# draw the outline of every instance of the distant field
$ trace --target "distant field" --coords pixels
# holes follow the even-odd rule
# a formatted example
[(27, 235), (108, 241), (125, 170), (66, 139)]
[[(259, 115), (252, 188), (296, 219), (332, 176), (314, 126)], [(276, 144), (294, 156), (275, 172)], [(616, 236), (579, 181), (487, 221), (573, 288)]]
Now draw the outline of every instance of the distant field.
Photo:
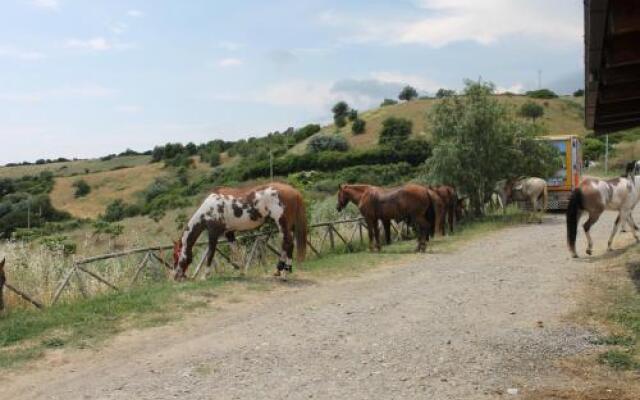
[[(74, 177), (60, 177), (56, 179), (54, 188), (50, 196), (54, 207), (60, 210), (66, 211), (78, 218), (95, 218), (101, 214), (109, 203), (116, 199), (121, 199), (127, 202), (135, 201), (135, 194), (145, 189), (157, 178), (168, 174), (163, 168), (163, 163), (146, 164), (135, 167), (95, 173)], [(80, 179), (85, 180), (91, 187), (91, 192), (85, 197), (75, 199), (73, 183)]]
[(147, 164), (151, 161), (151, 156), (123, 156), (104, 161), (98, 159), (88, 160), (83, 160), (37, 165), (30, 165), (7, 167), (0, 167), (0, 178), (17, 178), (29, 175), (35, 175), (45, 171), (50, 171), (56, 176), (62, 176), (83, 175), (89, 173), (108, 171), (117, 168), (121, 168), (132, 167)]
[[(325, 126), (318, 135), (340, 132), (346, 137), (352, 148), (371, 148), (377, 144), (380, 130), (385, 119), (392, 116), (409, 119), (413, 122), (413, 131), (415, 136), (423, 136), (430, 137), (430, 131), (427, 118), (429, 113), (438, 100), (432, 99), (412, 101), (361, 112), (360, 117), (366, 121), (366, 132), (358, 136), (351, 133), (351, 123), (339, 130), (333, 125)], [(499, 101), (510, 106), (515, 110), (528, 100), (533, 100), (545, 107), (545, 115), (537, 122), (545, 125), (548, 129), (549, 135), (570, 134), (584, 135), (587, 131), (584, 127), (582, 104), (583, 99), (566, 96), (557, 99), (545, 100), (537, 100), (522, 96), (510, 96), (502, 95), (497, 97)], [(304, 152), (309, 138), (293, 147), (290, 151), (295, 154), (300, 154)]]

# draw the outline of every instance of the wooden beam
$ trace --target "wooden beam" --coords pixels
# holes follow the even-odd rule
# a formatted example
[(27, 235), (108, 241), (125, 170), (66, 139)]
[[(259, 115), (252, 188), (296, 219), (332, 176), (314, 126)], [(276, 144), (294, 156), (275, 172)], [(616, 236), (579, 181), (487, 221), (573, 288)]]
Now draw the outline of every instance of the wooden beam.
[(635, 31), (613, 36), (607, 40), (605, 47), (606, 49), (606, 56), (605, 64), (607, 68), (624, 66), (627, 65), (637, 65), (640, 60), (640, 31)]

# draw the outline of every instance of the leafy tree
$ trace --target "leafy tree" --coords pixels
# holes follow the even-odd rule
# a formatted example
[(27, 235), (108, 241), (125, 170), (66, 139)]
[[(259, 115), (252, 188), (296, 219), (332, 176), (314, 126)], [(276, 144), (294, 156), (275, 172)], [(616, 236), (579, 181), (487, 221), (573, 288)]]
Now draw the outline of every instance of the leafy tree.
[(209, 162), (210, 166), (215, 167), (219, 166), (221, 163), (221, 158), (220, 153), (214, 152), (210, 154), (209, 158)]
[(358, 111), (354, 109), (351, 109), (348, 114), (348, 117), (349, 121), (356, 121), (354, 120), (358, 119)]
[(294, 132), (294, 139), (296, 143), (300, 142), (305, 139), (312, 136), (321, 130), (321, 126), (317, 124), (309, 124), (299, 129)]
[(334, 121), (335, 125), (340, 128), (345, 126), (348, 115), (350, 109), (347, 103), (342, 100), (334, 105), (332, 109)]
[(91, 191), (91, 187), (90, 186), (85, 180), (81, 179), (76, 181), (71, 185), (75, 188), (74, 196), (75, 198), (79, 198), (87, 196)]
[(407, 85), (401, 91), (397, 97), (401, 100), (410, 101), (418, 97), (418, 93), (416, 89), (411, 86)]
[(436, 92), (435, 98), (440, 99), (453, 96), (457, 93), (453, 90), (441, 88)]
[(585, 160), (589, 160), (594, 161), (599, 159), (605, 154), (606, 148), (606, 144), (601, 140), (597, 138), (592, 137), (588, 137), (583, 140), (583, 152)]
[(379, 139), (379, 145), (396, 145), (405, 141), (411, 136), (413, 126), (412, 121), (403, 118), (389, 117), (383, 121), (383, 127)]
[(186, 151), (188, 155), (192, 156), (197, 154), (197, 147), (193, 142), (189, 142), (185, 147), (185, 151)]
[(575, 97), (583, 97), (585, 92), (584, 89), (579, 89), (577, 90), (573, 93), (574, 98)]
[(556, 93), (549, 89), (538, 89), (540, 90), (526, 91), (525, 95), (532, 98), (541, 99), (553, 99), (559, 97)]
[(366, 121), (363, 120), (359, 118), (353, 122), (352, 127), (352, 133), (355, 135), (361, 134), (365, 132), (366, 126)]
[(522, 175), (547, 177), (556, 169), (559, 161), (557, 150), (547, 143), (535, 139), (540, 130), (537, 125), (521, 123), (511, 115), (508, 108), (492, 97), (494, 90), (493, 84), (467, 81), (463, 96), (459, 96), (448, 98), (435, 105), (431, 116), (432, 128), (435, 143), (433, 155), (426, 163), (427, 181), (434, 183), (445, 183), (454, 185), (463, 193), (469, 196), (475, 215), (482, 215), (484, 200), (500, 179)]
[(385, 98), (381, 104), (380, 106), (383, 107), (394, 105), (398, 104), (398, 101), (391, 99)]
[(349, 146), (345, 138), (337, 134), (330, 136), (325, 135), (317, 136), (313, 137), (309, 142), (307, 146), (307, 152), (312, 153), (318, 153), (326, 151), (334, 151), (343, 152), (348, 150)]
[(519, 115), (525, 118), (531, 118), (535, 124), (536, 119), (542, 117), (544, 114), (544, 107), (533, 101), (528, 101), (523, 103), (518, 112)]

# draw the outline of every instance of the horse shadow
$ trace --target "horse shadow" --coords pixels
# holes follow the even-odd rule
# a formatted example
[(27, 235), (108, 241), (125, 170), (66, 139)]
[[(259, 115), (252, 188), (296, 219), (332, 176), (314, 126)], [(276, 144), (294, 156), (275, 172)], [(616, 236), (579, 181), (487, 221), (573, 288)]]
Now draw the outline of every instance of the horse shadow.
[(625, 254), (630, 250), (634, 248), (638, 243), (632, 243), (624, 247), (612, 250), (608, 250), (604, 253), (594, 256), (589, 256), (581, 258), (582, 261), (588, 263), (595, 263), (595, 262), (611, 260)]

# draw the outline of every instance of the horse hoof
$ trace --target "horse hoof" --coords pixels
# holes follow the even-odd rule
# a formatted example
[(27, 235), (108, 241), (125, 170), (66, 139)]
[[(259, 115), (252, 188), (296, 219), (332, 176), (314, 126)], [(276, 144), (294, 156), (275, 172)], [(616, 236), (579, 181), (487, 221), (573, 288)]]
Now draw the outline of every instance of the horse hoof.
[(274, 277), (278, 277), (281, 276), (281, 272), (278, 270), (276, 271), (275, 271), (273, 275)]
[(592, 250), (588, 249), (587, 251), (586, 249), (586, 254), (590, 255), (591, 257), (592, 253)]
[(576, 259), (579, 258), (577, 254), (572, 254), (572, 258)]

